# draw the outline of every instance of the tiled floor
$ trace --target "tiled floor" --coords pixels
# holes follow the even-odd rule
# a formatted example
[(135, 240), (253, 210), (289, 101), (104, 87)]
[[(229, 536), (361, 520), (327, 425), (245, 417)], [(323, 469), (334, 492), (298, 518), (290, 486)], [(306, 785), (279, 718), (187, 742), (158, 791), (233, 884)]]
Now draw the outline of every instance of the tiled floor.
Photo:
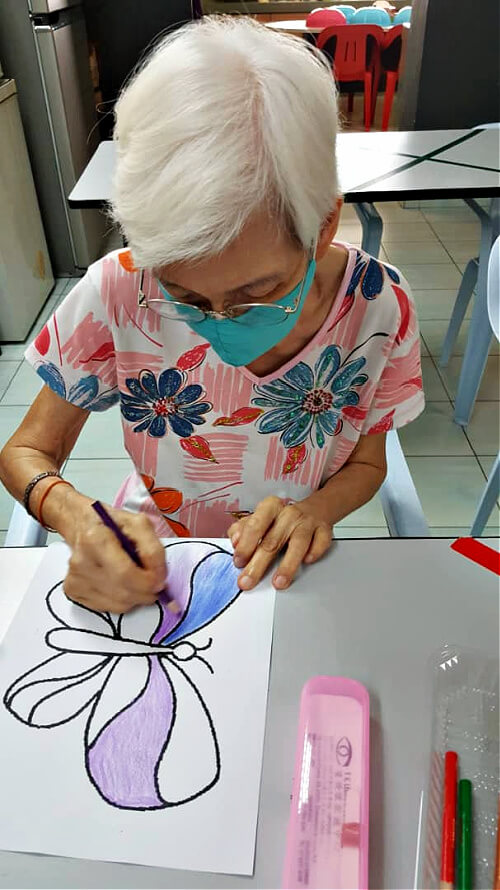
[[(438, 356), (464, 266), (478, 252), (479, 228), (473, 213), (464, 205), (454, 201), (442, 206), (428, 201), (418, 209), (406, 209), (395, 203), (377, 205), (384, 219), (384, 233), (381, 257), (399, 266), (412, 285), (421, 327), (423, 372), (427, 403), (424, 414), (399, 434), (432, 534), (446, 536), (467, 533), (490, 468), (499, 447), (499, 349), (496, 343), (492, 348), (472, 419), (465, 432), (452, 421), (453, 404), (467, 331), (466, 321), (447, 369), (438, 368)], [(91, 415), (65, 467), (65, 476), (88, 494), (110, 501), (131, 464), (121, 441), (121, 429), (118, 409)], [(18, 425), (41, 386), (36, 375), (22, 360), (25, 345), (4, 345), (0, 360), (0, 448)], [(337, 537), (367, 537), (388, 535), (380, 503), (377, 498), (341, 522), (336, 530)], [(60, 279), (26, 340), (31, 341), (72, 285), (72, 279)], [(345, 206), (338, 238), (360, 244), (361, 229), (353, 206)], [(0, 546), (4, 541), (13, 501), (5, 490), (0, 488)], [(484, 534), (498, 534), (500, 512), (495, 508)]]

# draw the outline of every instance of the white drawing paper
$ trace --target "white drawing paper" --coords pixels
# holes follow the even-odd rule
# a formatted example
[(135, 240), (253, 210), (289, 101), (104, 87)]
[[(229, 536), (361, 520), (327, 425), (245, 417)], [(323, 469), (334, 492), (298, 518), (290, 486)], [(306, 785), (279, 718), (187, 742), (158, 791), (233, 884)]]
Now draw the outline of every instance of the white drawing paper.
[(63, 545), (51, 546), (0, 647), (0, 785), (3, 803), (0, 821), (0, 847), (4, 849), (195, 870), (251, 875), (253, 868), (274, 610), (274, 592), (269, 582), (250, 593), (240, 593), (227, 541), (177, 540), (166, 544), (169, 589), (181, 606), (181, 615), (173, 615), (161, 596), (157, 604), (120, 616), (96, 612), (68, 601), (62, 587), (70, 551)]

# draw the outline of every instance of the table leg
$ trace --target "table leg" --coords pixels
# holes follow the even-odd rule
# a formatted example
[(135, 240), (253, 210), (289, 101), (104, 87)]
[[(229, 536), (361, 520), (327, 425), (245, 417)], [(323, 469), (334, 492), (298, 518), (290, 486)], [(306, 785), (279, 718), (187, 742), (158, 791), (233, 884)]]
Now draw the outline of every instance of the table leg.
[(362, 249), (374, 257), (378, 257), (382, 238), (383, 221), (372, 203), (355, 203), (354, 207), (362, 226), (363, 235), (362, 238)]
[(482, 220), (482, 231), (477, 286), (464, 356), (462, 363), (455, 404), (454, 421), (464, 427), (468, 424), (483, 374), (492, 337), (487, 308), (487, 287), (488, 265), (491, 248), (500, 230), (500, 199), (492, 198), (490, 206), (489, 216), (472, 201), (466, 201)]

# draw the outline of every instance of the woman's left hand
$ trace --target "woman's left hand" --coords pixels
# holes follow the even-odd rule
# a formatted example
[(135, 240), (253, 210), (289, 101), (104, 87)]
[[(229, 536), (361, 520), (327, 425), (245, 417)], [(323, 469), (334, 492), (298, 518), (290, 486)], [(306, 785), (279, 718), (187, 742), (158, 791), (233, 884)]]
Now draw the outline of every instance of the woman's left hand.
[(278, 497), (270, 496), (260, 502), (253, 513), (233, 523), (227, 531), (234, 548), (234, 562), (237, 568), (244, 568), (237, 581), (241, 589), (248, 590), (258, 583), (281, 550), (286, 551), (272, 578), (274, 588), (283, 589), (289, 586), (302, 563), (313, 563), (325, 554), (331, 545), (332, 527), (321, 513), (316, 502), (308, 498), (291, 504)]

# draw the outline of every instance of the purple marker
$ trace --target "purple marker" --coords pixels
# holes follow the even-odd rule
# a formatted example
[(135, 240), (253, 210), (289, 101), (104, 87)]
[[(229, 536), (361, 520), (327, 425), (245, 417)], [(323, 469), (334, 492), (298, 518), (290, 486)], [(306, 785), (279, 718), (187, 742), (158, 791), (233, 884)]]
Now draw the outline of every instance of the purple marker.
[[(124, 550), (138, 567), (143, 568), (144, 567), (136, 547), (135, 542), (126, 535), (115, 522), (100, 501), (94, 501), (91, 506), (102, 520), (106, 527), (110, 529), (115, 535)], [(175, 614), (178, 614), (181, 610), (179, 605), (174, 598), (168, 592), (166, 588), (157, 595), (163, 594), (167, 602), (167, 608)]]

